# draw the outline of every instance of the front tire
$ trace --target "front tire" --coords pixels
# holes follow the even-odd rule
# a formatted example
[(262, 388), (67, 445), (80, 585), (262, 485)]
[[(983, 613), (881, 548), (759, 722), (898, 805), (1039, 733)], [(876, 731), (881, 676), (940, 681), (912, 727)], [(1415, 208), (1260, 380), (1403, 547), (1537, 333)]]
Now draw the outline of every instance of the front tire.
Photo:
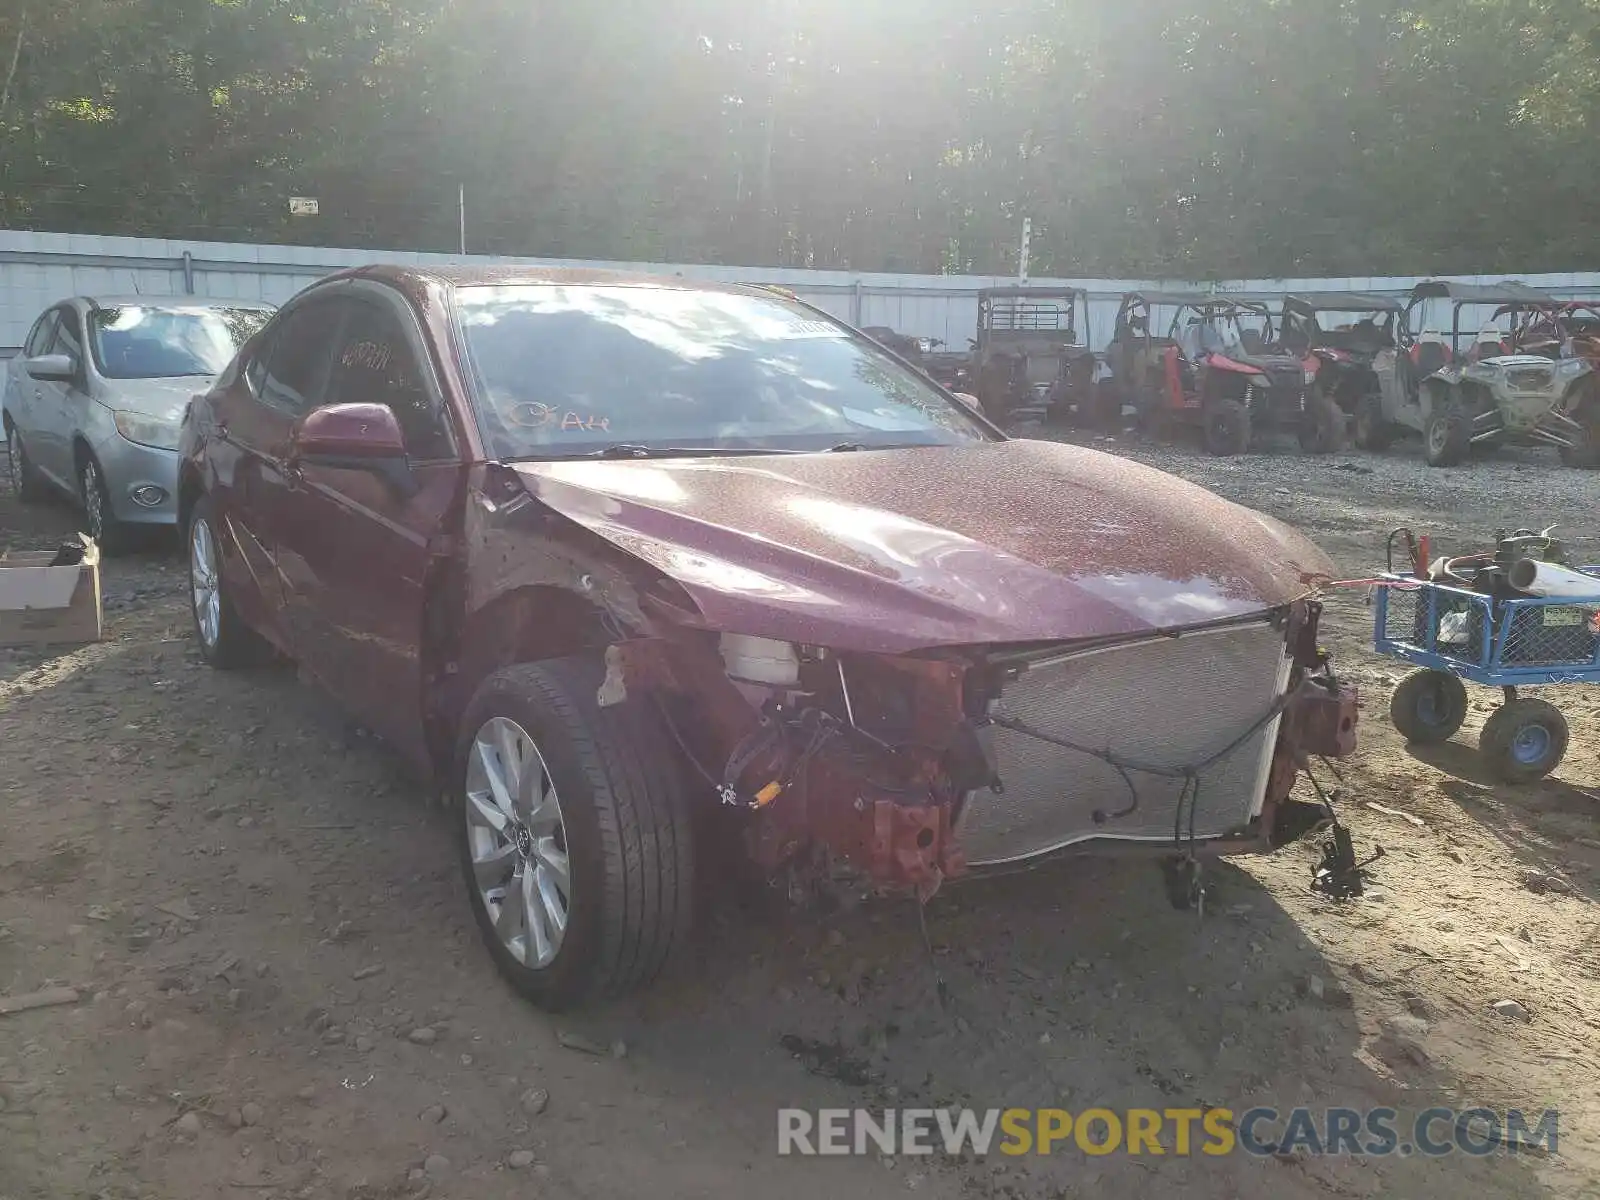
[(1459, 403), (1448, 400), (1431, 414), (1424, 431), (1425, 455), (1427, 464), (1434, 467), (1453, 467), (1465, 461), (1471, 450), (1471, 423), (1468, 415)]
[(1232, 456), (1244, 453), (1248, 450), (1251, 439), (1251, 424), (1249, 410), (1241, 401), (1229, 398), (1216, 398), (1206, 404), (1203, 417), (1205, 442), (1208, 452), (1215, 456)]
[(1395, 430), (1384, 413), (1381, 395), (1371, 394), (1362, 397), (1357, 406), (1354, 423), (1354, 438), (1356, 446), (1363, 450), (1380, 452), (1388, 448), (1394, 440)]
[(84, 451), (79, 466), (79, 496), (84, 512), (89, 535), (106, 556), (124, 555), (130, 548), (133, 530), (115, 517), (104, 473), (93, 455)]
[(1079, 410), (1083, 417), (1081, 424), (1090, 429), (1111, 433), (1121, 432), (1122, 426), (1123, 401), (1120, 388), (1107, 379), (1087, 384), (1083, 394), (1085, 398), (1080, 402)]
[(692, 921), (694, 856), (690, 809), (677, 758), (657, 711), (638, 698), (602, 709), (595, 700), (603, 670), (589, 659), (566, 659), (505, 667), (485, 680), (463, 715), (454, 777), (461, 806), (461, 861), (475, 920), (498, 970), (521, 993), (541, 1008), (559, 1010), (636, 987), (654, 978), (689, 937)]
[(1497, 776), (1505, 782), (1524, 783), (1536, 781), (1552, 772), (1563, 758), (1569, 742), (1569, 730), (1566, 720), (1558, 709), (1544, 700), (1519, 698), (1504, 705), (1491, 714), (1482, 729), (1479, 742), (1480, 753)]
[(1600, 399), (1591, 399), (1572, 416), (1582, 430), (1575, 444), (1559, 447), (1560, 458), (1565, 466), (1591, 470), (1600, 469)]
[(202, 656), (208, 664), (217, 669), (228, 670), (260, 665), (272, 659), (272, 651), (269, 644), (239, 618), (227, 594), (221, 567), (221, 547), (214, 507), (209, 497), (202, 495), (196, 501), (190, 513), (187, 535), (191, 611)]
[(1311, 454), (1336, 453), (1344, 449), (1346, 440), (1346, 416), (1334, 399), (1319, 388), (1312, 387), (1307, 395), (1298, 438), (1302, 451)]

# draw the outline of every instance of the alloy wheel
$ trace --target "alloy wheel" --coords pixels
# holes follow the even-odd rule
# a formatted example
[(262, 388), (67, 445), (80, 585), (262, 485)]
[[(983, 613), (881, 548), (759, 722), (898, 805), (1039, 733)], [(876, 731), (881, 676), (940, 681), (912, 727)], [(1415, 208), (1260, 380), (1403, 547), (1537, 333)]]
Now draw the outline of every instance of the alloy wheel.
[(219, 566), (215, 540), (207, 520), (197, 517), (192, 523), (190, 542), (190, 560), (192, 597), (197, 626), (201, 638), (208, 650), (216, 647), (220, 631), (220, 601)]
[(468, 756), (464, 806), (474, 883), (500, 942), (517, 961), (530, 968), (548, 967), (559, 951), (569, 924), (572, 896), (566, 830), (556, 789), (537, 745), (524, 728), (506, 717), (492, 717), (475, 734)]

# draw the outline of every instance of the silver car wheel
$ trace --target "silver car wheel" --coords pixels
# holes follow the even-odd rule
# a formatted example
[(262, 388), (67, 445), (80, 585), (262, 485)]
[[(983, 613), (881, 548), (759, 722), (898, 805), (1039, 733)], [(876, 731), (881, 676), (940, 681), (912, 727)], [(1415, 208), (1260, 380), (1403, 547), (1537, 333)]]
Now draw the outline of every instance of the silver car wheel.
[(556, 790), (541, 753), (528, 732), (510, 718), (494, 717), (485, 722), (475, 734), (468, 756), (464, 809), (475, 885), (500, 942), (517, 961), (530, 968), (543, 968), (553, 962), (562, 945), (571, 910), (571, 888), (566, 831)]
[(208, 522), (203, 518), (196, 518), (192, 524), (190, 542), (190, 565), (193, 602), (198, 631), (206, 649), (216, 647), (220, 630), (220, 592), (219, 567), (215, 541)]
[(90, 536), (97, 542), (103, 540), (106, 515), (104, 509), (103, 491), (97, 466), (90, 460), (85, 462), (82, 470), (81, 481), (85, 511), (87, 516)]

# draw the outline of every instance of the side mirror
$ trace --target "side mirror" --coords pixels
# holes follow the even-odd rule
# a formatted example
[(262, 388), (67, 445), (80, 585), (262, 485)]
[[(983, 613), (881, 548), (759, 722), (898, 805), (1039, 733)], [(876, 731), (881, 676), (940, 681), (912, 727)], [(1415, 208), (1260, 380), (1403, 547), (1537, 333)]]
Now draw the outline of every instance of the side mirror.
[(291, 435), (290, 460), (306, 465), (346, 470), (367, 471), (381, 476), (405, 496), (416, 494), (417, 487), (406, 458), (403, 431), (389, 406), (367, 403), (352, 403), (325, 406), (314, 410), (299, 421)]
[(325, 406), (312, 411), (299, 422), (292, 436), (292, 447), (297, 457), (309, 460), (327, 458), (372, 460), (405, 456), (403, 434), (392, 411), (385, 405), (357, 403)]
[(23, 366), (28, 375), (37, 380), (56, 382), (71, 382), (77, 378), (77, 366), (72, 358), (65, 354), (46, 354), (25, 359)]
[(983, 413), (983, 409), (981, 403), (977, 397), (969, 393), (961, 392), (957, 391), (952, 393), (958, 399), (977, 412)]

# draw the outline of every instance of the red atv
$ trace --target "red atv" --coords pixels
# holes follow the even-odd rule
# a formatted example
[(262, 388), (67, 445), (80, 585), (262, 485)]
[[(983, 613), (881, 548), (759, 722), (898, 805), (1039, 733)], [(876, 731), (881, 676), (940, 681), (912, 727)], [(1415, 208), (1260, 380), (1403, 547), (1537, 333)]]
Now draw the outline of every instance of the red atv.
[[(1314, 357), (1293, 354), (1274, 346), (1272, 320), (1264, 303), (1209, 293), (1135, 292), (1123, 296), (1107, 358), (1123, 400), (1135, 407), (1142, 427), (1153, 436), (1165, 437), (1184, 424), (1202, 428), (1207, 448), (1214, 455), (1236, 455), (1249, 449), (1254, 431), (1265, 429), (1293, 430), (1307, 453), (1325, 453), (1343, 448), (1347, 421), (1338, 406), (1315, 385), (1318, 363)], [(1156, 309), (1173, 311), (1164, 338), (1152, 333)]]

